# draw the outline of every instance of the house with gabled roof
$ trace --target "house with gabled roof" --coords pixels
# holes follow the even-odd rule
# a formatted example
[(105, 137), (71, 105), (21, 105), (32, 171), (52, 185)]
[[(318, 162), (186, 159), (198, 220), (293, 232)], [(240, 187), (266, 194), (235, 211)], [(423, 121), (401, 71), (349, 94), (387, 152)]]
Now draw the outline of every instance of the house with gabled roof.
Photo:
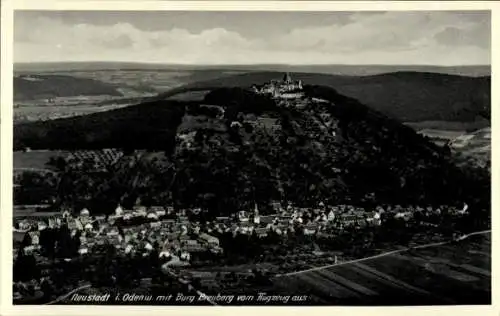
[(260, 221), (261, 225), (265, 225), (270, 224), (274, 221), (275, 217), (275, 215), (267, 215), (265, 216), (260, 216)]
[(315, 235), (318, 230), (318, 225), (315, 223), (310, 223), (305, 225), (304, 224), (303, 230), (303, 234), (306, 235)]
[(109, 237), (115, 236), (119, 235), (119, 230), (115, 227), (111, 227), (106, 231), (106, 235)]
[(39, 244), (39, 240), (40, 232), (38, 231), (32, 231), (28, 232), (29, 237), (30, 235), (31, 240), (31, 244), (33, 245), (37, 245)]
[(219, 246), (219, 239), (215, 237), (205, 233), (201, 233), (199, 237), (200, 242), (211, 246)]
[(147, 210), (145, 206), (134, 206), (132, 211), (135, 216), (146, 216), (147, 214)]
[(262, 238), (268, 236), (269, 229), (265, 227), (260, 227), (262, 228), (255, 228), (254, 233), (260, 238)]
[(109, 236), (107, 240), (112, 245), (116, 247), (114, 248), (121, 248), (122, 246), (122, 239), (120, 235), (116, 235), (112, 236)]

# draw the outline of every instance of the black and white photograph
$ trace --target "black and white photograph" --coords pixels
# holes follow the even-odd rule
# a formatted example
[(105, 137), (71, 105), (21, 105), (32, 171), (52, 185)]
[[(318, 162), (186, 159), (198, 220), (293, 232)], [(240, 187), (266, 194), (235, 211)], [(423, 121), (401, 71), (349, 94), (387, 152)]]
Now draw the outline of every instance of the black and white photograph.
[(283, 306), (420, 306), (492, 305), (491, 190), (491, 105), (492, 12), (488, 10), (329, 11), (169, 10), (160, 10), (14, 10), (13, 21), (12, 294), (12, 305)]

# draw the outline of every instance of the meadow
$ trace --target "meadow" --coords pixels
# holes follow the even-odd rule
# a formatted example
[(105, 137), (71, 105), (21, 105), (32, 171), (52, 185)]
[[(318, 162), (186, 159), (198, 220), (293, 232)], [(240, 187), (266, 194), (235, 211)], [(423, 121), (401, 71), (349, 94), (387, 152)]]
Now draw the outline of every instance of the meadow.
[(77, 116), (90, 114), (93, 113), (107, 111), (130, 105), (128, 104), (95, 105), (88, 105), (70, 106), (60, 105), (42, 106), (38, 105), (30, 106), (22, 106), (14, 108), (14, 123), (33, 121), (39, 121), (56, 119)]
[(491, 304), (491, 235), (475, 236), (462, 242), (427, 248), (407, 251), (369, 260), (291, 275), (276, 279), (276, 284), (284, 291), (292, 292), (296, 294), (307, 293), (311, 294), (316, 302), (325, 304), (360, 305), (408, 305), (449, 304), (457, 305), (476, 304)]
[(59, 150), (34, 150), (32, 151), (14, 151), (13, 156), (14, 170), (35, 169), (50, 169), (47, 165), (51, 157), (65, 156), (68, 152)]

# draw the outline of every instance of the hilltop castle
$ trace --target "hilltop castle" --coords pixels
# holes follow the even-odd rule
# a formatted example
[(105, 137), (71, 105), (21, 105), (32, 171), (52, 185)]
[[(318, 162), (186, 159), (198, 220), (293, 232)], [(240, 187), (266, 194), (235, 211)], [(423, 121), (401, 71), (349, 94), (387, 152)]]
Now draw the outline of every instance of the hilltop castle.
[(282, 81), (276, 80), (272, 80), (268, 83), (261, 86), (253, 86), (254, 92), (261, 94), (270, 94), (273, 98), (282, 99), (297, 99), (303, 97), (303, 89), (301, 80), (295, 81), (292, 80), (291, 75), (287, 72), (283, 77)]

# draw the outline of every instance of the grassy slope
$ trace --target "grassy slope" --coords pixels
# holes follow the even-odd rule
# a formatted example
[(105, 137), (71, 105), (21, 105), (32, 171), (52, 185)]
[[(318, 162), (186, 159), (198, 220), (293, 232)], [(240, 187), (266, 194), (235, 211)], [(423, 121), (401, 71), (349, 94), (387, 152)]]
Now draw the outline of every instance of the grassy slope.
[(63, 156), (68, 153), (64, 151), (39, 151), (23, 152), (19, 151), (13, 153), (13, 157), (14, 169), (46, 169), (47, 165), (46, 164), (49, 160), (52, 156), (53, 157)]

